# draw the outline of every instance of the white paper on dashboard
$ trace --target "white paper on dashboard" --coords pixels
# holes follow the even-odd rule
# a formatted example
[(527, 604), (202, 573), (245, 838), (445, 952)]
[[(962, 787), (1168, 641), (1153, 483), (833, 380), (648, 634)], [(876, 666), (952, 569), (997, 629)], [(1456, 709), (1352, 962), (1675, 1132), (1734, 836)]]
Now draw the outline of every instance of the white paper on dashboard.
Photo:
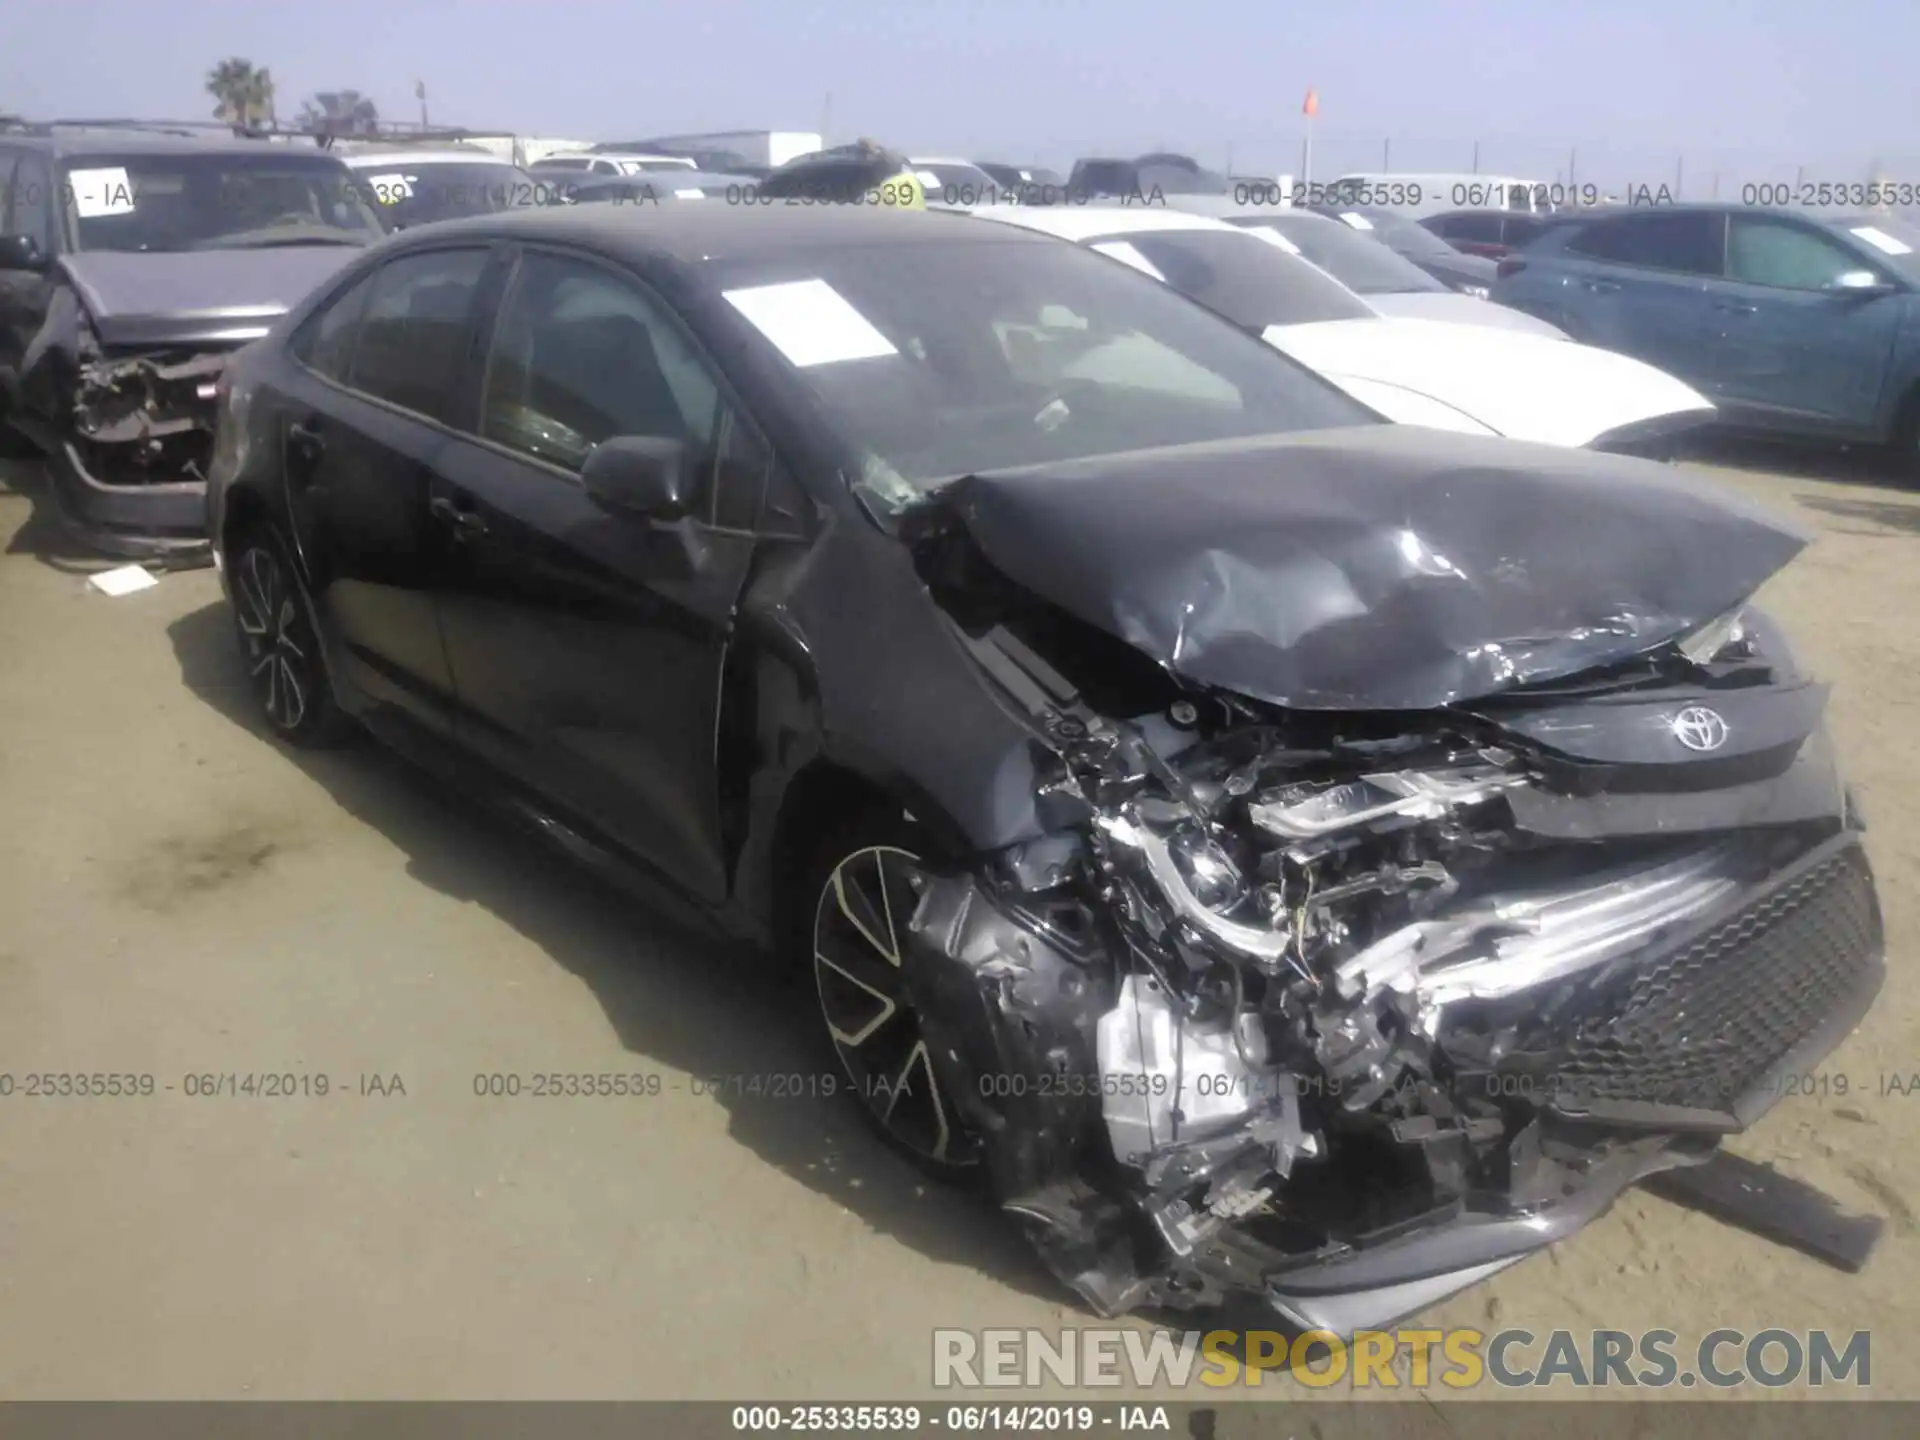
[(795, 365), (802, 368), (838, 362), (896, 355), (898, 349), (829, 283), (818, 279), (724, 291), (724, 297)]
[(1875, 227), (1869, 226), (1853, 227), (1849, 233), (1890, 255), (1903, 255), (1912, 253), (1912, 247), (1895, 237)]
[(134, 194), (127, 172), (122, 166), (73, 170), (68, 173), (76, 211), (80, 218), (93, 218), (110, 215), (133, 213), (136, 208)]
[(705, 192), (697, 188), (679, 188), (674, 191), (675, 197), (679, 199), (700, 199), (705, 198)]
[(372, 176), (368, 182), (382, 204), (396, 203), (400, 200), (412, 197), (413, 193), (411, 177), (398, 173)]
[(1252, 226), (1247, 228), (1258, 237), (1296, 256), (1302, 253), (1298, 246), (1276, 229), (1270, 226)]
[(1366, 217), (1355, 212), (1342, 212), (1341, 219), (1351, 227), (1363, 230), (1370, 230), (1374, 228), (1372, 224)]
[(1132, 243), (1122, 241), (1097, 243), (1092, 248), (1165, 283), (1165, 277)]

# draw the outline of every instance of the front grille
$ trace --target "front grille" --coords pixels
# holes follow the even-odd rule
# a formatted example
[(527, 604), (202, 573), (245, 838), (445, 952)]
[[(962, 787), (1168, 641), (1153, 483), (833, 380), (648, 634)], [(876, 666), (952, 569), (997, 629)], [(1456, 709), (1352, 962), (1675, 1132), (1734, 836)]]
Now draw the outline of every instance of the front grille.
[(1803, 861), (1758, 898), (1671, 949), (1599, 977), (1555, 1018), (1548, 1100), (1561, 1112), (1629, 1120), (1636, 1111), (1655, 1124), (1664, 1110), (1718, 1115), (1729, 1129), (1748, 1123), (1771, 1103), (1781, 1062), (1813, 1063), (1824, 1053), (1798, 1054), (1824, 1038), (1826, 1049), (1837, 1043), (1869, 1002), (1882, 976), (1883, 931), (1871, 870), (1858, 842), (1850, 837), (1835, 851)]

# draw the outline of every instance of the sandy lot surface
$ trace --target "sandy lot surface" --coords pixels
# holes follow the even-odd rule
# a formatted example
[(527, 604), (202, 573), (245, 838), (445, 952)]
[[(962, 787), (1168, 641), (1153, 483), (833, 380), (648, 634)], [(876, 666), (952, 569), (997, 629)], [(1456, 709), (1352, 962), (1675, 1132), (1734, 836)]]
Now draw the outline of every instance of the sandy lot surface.
[[(152, 1097), (0, 1099), (0, 1397), (893, 1398), (928, 1394), (933, 1327), (1088, 1325), (992, 1212), (927, 1186), (876, 1148), (843, 1103), (696, 1094), (692, 1076), (809, 1068), (788, 1007), (748, 960), (687, 939), (368, 746), (319, 757), (287, 754), (253, 728), (213, 574), (202, 570), (120, 600), (88, 592), (82, 563), (35, 507), (32, 472), (13, 467), (0, 512), (0, 1071), (154, 1075)], [(1873, 1330), (1875, 1396), (1920, 1396), (1920, 1094), (1883, 1094), (1882, 1076), (1919, 1072), (1920, 800), (1914, 733), (1920, 702), (1920, 499), (1829, 464), (1824, 475), (1723, 472), (1715, 477), (1796, 515), (1821, 537), (1771, 594), (1816, 670), (1837, 684), (1832, 715), (1869, 817), (1891, 937), (1891, 979), (1877, 1010), (1827, 1067), (1852, 1093), (1789, 1099), (1737, 1146), (1892, 1222), (1867, 1272), (1850, 1276), (1637, 1194), (1585, 1233), (1433, 1312), (1434, 1325), (1673, 1329), (1686, 1345), (1716, 1327)], [(661, 1077), (650, 1099), (477, 1098), (478, 1073), (623, 1072)], [(191, 1096), (192, 1076), (290, 1074), (306, 1093), (284, 1098)]]

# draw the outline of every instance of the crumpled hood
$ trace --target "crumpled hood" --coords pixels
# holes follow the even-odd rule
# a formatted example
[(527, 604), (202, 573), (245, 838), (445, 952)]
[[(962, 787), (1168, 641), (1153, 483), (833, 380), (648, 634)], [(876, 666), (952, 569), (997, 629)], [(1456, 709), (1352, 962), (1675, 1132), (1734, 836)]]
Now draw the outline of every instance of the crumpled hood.
[(923, 504), (956, 519), (998, 571), (1079, 618), (1126, 641), (1185, 679), (1298, 709), (1429, 709), (1626, 658), (1680, 637), (1735, 607), (1805, 547), (1805, 535), (1684, 473), (1632, 458), (1385, 425), (1154, 450), (964, 478), (938, 489)]
[[(1465, 413), (1503, 436), (1559, 445), (1584, 446), (1613, 430), (1691, 413), (1704, 421), (1714, 413), (1712, 402), (1684, 382), (1640, 360), (1596, 347), (1489, 326), (1386, 317), (1268, 327), (1267, 341), (1338, 384), (1347, 376), (1413, 390)], [(1484, 308), (1493, 302), (1470, 301)]]
[(194, 342), (203, 340), (255, 338), (323, 281), (363, 252), (352, 245), (299, 245), (267, 248), (178, 252), (83, 252), (62, 257), (59, 264), (83, 303), (103, 344), (107, 346)]

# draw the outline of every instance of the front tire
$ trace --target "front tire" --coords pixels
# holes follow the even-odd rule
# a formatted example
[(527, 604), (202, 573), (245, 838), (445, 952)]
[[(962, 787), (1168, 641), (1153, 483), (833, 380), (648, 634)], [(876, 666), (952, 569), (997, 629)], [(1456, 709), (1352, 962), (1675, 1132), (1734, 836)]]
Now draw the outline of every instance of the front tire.
[(230, 550), (232, 609), (241, 650), (259, 713), (275, 736), (297, 746), (318, 747), (337, 743), (351, 732), (351, 723), (337, 704), (308, 602), (286, 551), (269, 529), (249, 529)]
[(981, 1171), (980, 1143), (939, 1078), (904, 980), (914, 956), (905, 941), (908, 922), (918, 901), (924, 840), (910, 825), (881, 811), (870, 811), (837, 826), (818, 845), (808, 872), (803, 935), (818, 1025), (846, 1083), (885, 1143), (931, 1176), (949, 1183), (971, 1183)]

